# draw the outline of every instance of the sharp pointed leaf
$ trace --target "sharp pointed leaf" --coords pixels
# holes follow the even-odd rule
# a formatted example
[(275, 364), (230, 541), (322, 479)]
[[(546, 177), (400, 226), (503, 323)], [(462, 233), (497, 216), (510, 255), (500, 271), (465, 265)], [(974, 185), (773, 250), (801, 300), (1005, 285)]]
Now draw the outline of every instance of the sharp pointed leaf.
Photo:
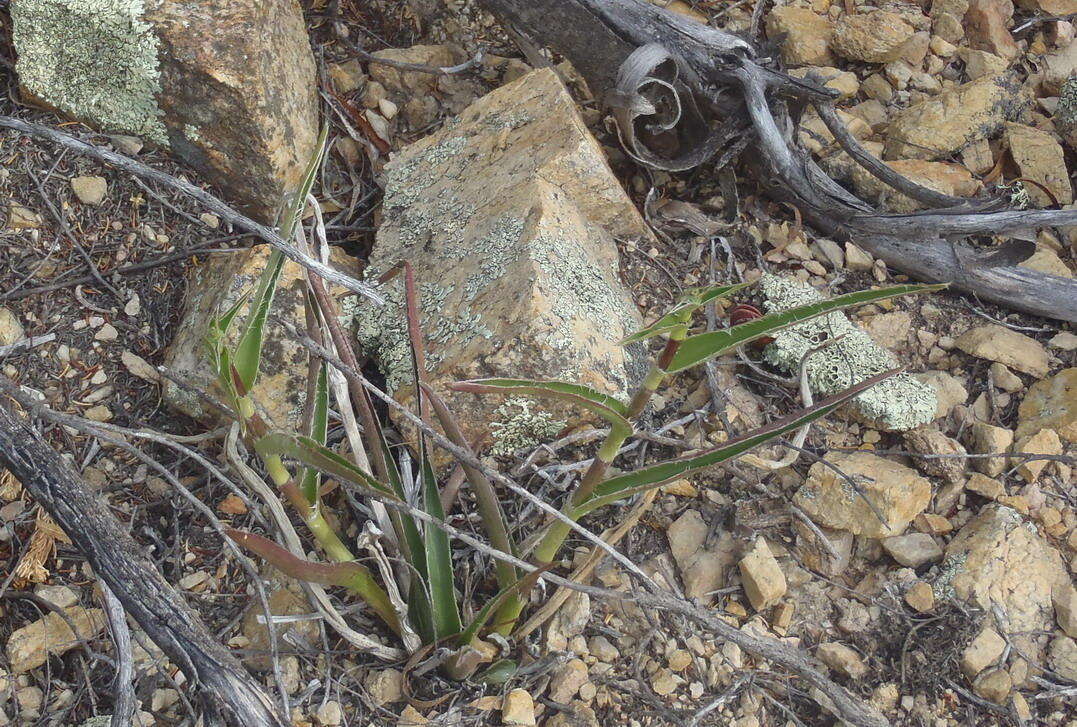
[(291, 457), (308, 466), (329, 474), (342, 480), (370, 488), (390, 497), (400, 499), (390, 486), (380, 482), (360, 468), (326, 447), (308, 437), (281, 432), (273, 432), (262, 437), (254, 445), (257, 452), (263, 457), (273, 455)]
[(825, 416), (843, 403), (883, 380), (901, 372), (900, 368), (873, 376), (848, 389), (760, 428), (699, 453), (660, 463), (604, 481), (596, 488), (594, 497), (575, 510), (576, 517), (580, 517), (598, 508), (629, 496), (732, 459), (783, 434)]
[[(430, 589), (436, 637), (440, 639), (459, 634), (462, 628), (455, 595), (452, 557), (448, 534), (443, 530), (427, 522), (424, 527), (427, 574)], [(425, 444), (421, 444), (420, 461), (424, 511), (436, 520), (443, 521), (445, 517), (436, 480), (427, 455)]]
[(874, 290), (856, 292), (801, 306), (753, 320), (731, 328), (690, 336), (682, 342), (666, 370), (669, 374), (682, 371), (762, 337), (812, 318), (849, 307), (914, 293), (928, 292), (944, 288), (944, 285), (902, 285)]
[(640, 341), (646, 340), (671, 331), (679, 327), (687, 324), (694, 312), (707, 303), (718, 298), (729, 295), (751, 284), (750, 282), (737, 284), (716, 286), (690, 291), (683, 296), (681, 301), (654, 323), (620, 341), (619, 345), (623, 346)]
[(625, 436), (629, 436), (633, 430), (626, 417), (627, 409), (626, 405), (614, 397), (596, 391), (586, 386), (564, 382), (501, 378), (488, 378), (454, 383), (450, 386), (453, 390), (479, 394), (486, 394), (490, 393), (503, 395), (522, 394), (538, 397), (551, 398), (576, 404), (599, 416), (605, 420), (616, 430)]

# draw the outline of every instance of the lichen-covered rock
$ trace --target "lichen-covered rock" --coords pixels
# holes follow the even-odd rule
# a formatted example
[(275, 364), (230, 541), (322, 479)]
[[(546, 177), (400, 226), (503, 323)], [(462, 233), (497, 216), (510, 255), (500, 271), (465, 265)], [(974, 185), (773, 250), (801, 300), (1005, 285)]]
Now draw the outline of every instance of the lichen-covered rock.
[(912, 106), (894, 117), (887, 131), (884, 154), (887, 159), (910, 158), (937, 159), (949, 156), (975, 140), (989, 136), (999, 129), (1006, 119), (1027, 104), (1027, 98), (1020, 90), (1020, 86), (1008, 74), (981, 78), (946, 91)]
[(293, 0), (14, 0), (11, 4), (17, 75), (28, 97), (105, 131), (134, 134), (167, 148), (256, 217), (272, 222), (283, 195), (292, 189), (312, 155), (317, 137), (317, 106), (314, 64), (300, 8)]
[(845, 15), (835, 24), (830, 46), (841, 56), (850, 60), (874, 63), (886, 63), (896, 60), (901, 56), (904, 43), (913, 35), (914, 29), (898, 14), (882, 10), (877, 10), (863, 14)]
[[(862, 330), (853, 324), (840, 312), (834, 312), (777, 332), (772, 343), (764, 350), (767, 360), (787, 371), (796, 372), (805, 353), (831, 338), (845, 336), (841, 340), (812, 355), (805, 368), (809, 384), (813, 392), (822, 396), (834, 394), (873, 375), (895, 367), (897, 363), (892, 354), (879, 346)], [(908, 374), (900, 374), (884, 381), (855, 398), (849, 406), (857, 417), (879, 428), (900, 431), (914, 428), (934, 419), (937, 403), (934, 389)], [(768, 312), (782, 311), (803, 304), (824, 300), (824, 296), (810, 286), (787, 278), (766, 274), (760, 280)]]
[(1077, 367), (1071, 367), (1063, 370), (1051, 377), (1033, 385), (1022, 401), (1018, 411), (1019, 422), (1016, 433), (1017, 438), (1024, 438), (1032, 435), (1045, 428), (1053, 429), (1063, 441), (1077, 445)]
[[(457, 380), (493, 376), (575, 380), (612, 395), (624, 396), (645, 365), (635, 350), (616, 343), (641, 325), (641, 317), (619, 279), (615, 239), (646, 239), (650, 233), (610, 170), (600, 147), (587, 131), (568, 93), (552, 69), (534, 71), (478, 100), (441, 131), (405, 148), (386, 168), (384, 216), (366, 274), (377, 277), (402, 260), (411, 260), (419, 290), (429, 378), (446, 396), (468, 437), (480, 434), (512, 439), (511, 446), (525, 446), (553, 433), (553, 424), (579, 412), (544, 401), (527, 410), (498, 411), (501, 399), (445, 391), (445, 384)], [(411, 377), (399, 279), (385, 285), (388, 305), (376, 307), (356, 298), (358, 339), (386, 374), (389, 391), (406, 400), (411, 396)], [(534, 412), (545, 412), (550, 417), (538, 422)]]
[(1055, 624), (1052, 597), (1056, 588), (1069, 586), (1069, 578), (1059, 553), (1040, 537), (1035, 528), (1015, 511), (1002, 505), (989, 505), (963, 527), (946, 548), (944, 560), (934, 586), (937, 597), (974, 601), (980, 608), (991, 609), (995, 603), (1001, 608), (1011, 637), (1028, 653), (1035, 656), (1043, 646), (1046, 638), (1033, 632), (1050, 632)]
[[(185, 312), (173, 341), (165, 355), (165, 367), (203, 391), (217, 392), (216, 376), (209, 363), (204, 342), (210, 320), (232, 306), (242, 295), (252, 292), (271, 252), (269, 245), (260, 245), (244, 251), (214, 255), (204, 265), (193, 270), (190, 278)], [(308, 376), (308, 353), (282, 326), (271, 321), (267, 322), (261, 370), (250, 396), (263, 415), (278, 428), (293, 429), (300, 423), (306, 396)], [(287, 260), (283, 267), (271, 312), (305, 330), (305, 279), (302, 267)], [(165, 378), (163, 385), (163, 397), (172, 407), (197, 419), (210, 422), (217, 416), (197, 396)], [(358, 276), (358, 262), (334, 248), (331, 259), (334, 267)], [(233, 348), (240, 336), (249, 306), (249, 298), (234, 321), (226, 341)], [(340, 301), (345, 300), (346, 290), (332, 285), (329, 291)]]
[(788, 65), (833, 65), (834, 58), (829, 49), (834, 27), (829, 19), (806, 8), (783, 6), (773, 9), (767, 16), (766, 25), (768, 37), (774, 39), (784, 38), (781, 42), (782, 59)]
[[(814, 522), (825, 527), (876, 538), (900, 535), (911, 521), (926, 509), (931, 497), (931, 484), (913, 470), (898, 463), (866, 452), (856, 452), (832, 457), (832, 464), (858, 482), (864, 497), (840, 475), (822, 463), (812, 465), (804, 484), (795, 495), (794, 501)], [(882, 517), (883, 521), (874, 513), (872, 505)]]

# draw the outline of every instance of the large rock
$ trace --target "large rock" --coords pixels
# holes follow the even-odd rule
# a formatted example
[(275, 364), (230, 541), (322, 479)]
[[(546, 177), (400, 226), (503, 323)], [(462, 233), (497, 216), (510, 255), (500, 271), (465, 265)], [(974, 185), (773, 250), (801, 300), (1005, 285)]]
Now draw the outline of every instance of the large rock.
[(96, 0), (13, 0), (11, 7), (18, 76), (25, 95), (104, 131), (134, 134), (167, 148), (259, 219), (271, 222), (284, 194), (293, 188), (314, 151), (317, 134), (317, 106), (315, 68), (299, 4), (293, 0), (131, 0), (127, 2), (100, 2)]
[(1026, 99), (1013, 79), (1005, 75), (981, 78), (946, 91), (912, 106), (895, 117), (888, 128), (884, 154), (887, 159), (909, 158), (936, 159), (949, 156), (975, 140), (991, 135), (1000, 128), (1006, 118), (1025, 104)]
[(1042, 378), (1048, 373), (1048, 358), (1044, 346), (1030, 337), (1003, 326), (995, 324), (988, 324), (971, 329), (958, 337), (955, 343), (958, 348), (968, 354), (979, 358), (998, 362), (1018, 371)]
[(1073, 202), (1073, 192), (1068, 173), (1062, 147), (1054, 136), (1038, 129), (1020, 124), (1011, 123), (1006, 125), (1006, 139), (1021, 176), (1043, 185), (1050, 193), (1033, 184), (1026, 185), (1026, 189), (1036, 206), (1043, 207), (1058, 204), (1066, 205)]
[(1044, 644), (1044, 637), (1030, 632), (1050, 632), (1054, 627), (1053, 593), (1069, 586), (1069, 578), (1059, 553), (1037, 534), (1036, 529), (1012, 509), (999, 505), (989, 505), (963, 527), (946, 548), (944, 560), (934, 586), (937, 597), (972, 601), (979, 607), (990, 610), (996, 603), (1004, 613), (1007, 629), (1018, 644), (1024, 644), (1030, 653), (1038, 652)]
[(826, 66), (833, 65), (834, 58), (830, 51), (830, 44), (833, 33), (833, 27), (830, 20), (806, 8), (784, 6), (774, 8), (767, 17), (766, 22), (767, 36), (773, 39), (781, 39), (782, 60), (788, 65), (817, 65)]
[[(814, 522), (825, 527), (876, 538), (900, 535), (911, 521), (927, 508), (931, 495), (931, 484), (910, 468), (865, 451), (832, 456), (832, 464), (858, 482), (863, 498), (847, 480), (822, 463), (815, 463), (809, 470), (807, 479), (793, 500)], [(873, 511), (878, 510), (883, 522)]]
[[(387, 167), (383, 218), (367, 273), (376, 277), (406, 258), (412, 263), (419, 289), (429, 378), (446, 395), (468, 437), (493, 432), (500, 452), (530, 444), (559, 430), (554, 418), (568, 417), (575, 408), (542, 402), (540, 414), (532, 413), (530, 402), (447, 392), (444, 385), (457, 380), (493, 376), (576, 380), (611, 395), (624, 396), (645, 366), (635, 349), (619, 347), (618, 341), (642, 325), (640, 315), (619, 279), (616, 239), (649, 239), (649, 231), (610, 170), (601, 149), (585, 128), (573, 101), (552, 69), (537, 70), (481, 98), (441, 131), (407, 147)], [(358, 300), (358, 339), (386, 374), (389, 391), (406, 400), (411, 396), (412, 375), (401, 304), (403, 291), (398, 277), (383, 289), (390, 303), (376, 307)]]
[(855, 15), (845, 15), (835, 24), (830, 46), (841, 56), (850, 60), (877, 63), (887, 63), (898, 59), (902, 54), (903, 45), (914, 34), (914, 28), (904, 21), (899, 14), (881, 10)]
[(1061, 371), (1048, 379), (1038, 382), (1031, 387), (1020, 405), (1018, 412), (1019, 422), (1015, 436), (1022, 438), (1033, 435), (1044, 428), (1050, 428), (1056, 431), (1061, 439), (1072, 444), (1077, 444), (1077, 367), (1072, 367)]
[[(210, 366), (204, 341), (210, 320), (227, 310), (242, 296), (252, 292), (271, 252), (269, 245), (259, 245), (249, 250), (215, 255), (191, 273), (185, 312), (173, 341), (165, 355), (164, 366), (202, 391), (217, 392), (216, 375)], [(260, 412), (276, 427), (293, 430), (301, 421), (306, 397), (308, 374), (308, 353), (287, 330), (271, 319), (267, 322), (260, 372), (251, 396)], [(287, 260), (282, 270), (271, 312), (305, 331), (305, 277), (299, 264)], [(198, 396), (165, 378), (163, 385), (164, 398), (172, 407), (197, 419), (212, 422), (217, 416)], [(249, 296), (232, 325), (225, 343), (233, 349), (239, 339), (249, 308)], [(331, 259), (335, 267), (353, 275), (358, 275), (358, 263), (334, 248)], [(340, 301), (345, 300), (346, 290), (332, 285), (330, 292)]]

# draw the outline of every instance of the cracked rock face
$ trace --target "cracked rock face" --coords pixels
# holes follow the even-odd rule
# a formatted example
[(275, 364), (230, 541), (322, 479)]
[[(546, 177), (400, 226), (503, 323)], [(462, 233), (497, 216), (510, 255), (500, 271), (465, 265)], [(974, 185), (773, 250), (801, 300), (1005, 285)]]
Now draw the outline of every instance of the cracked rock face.
[(947, 546), (941, 572), (934, 585), (937, 597), (953, 597), (974, 602), (985, 610), (997, 605), (1005, 615), (1008, 633), (1035, 654), (1044, 646), (1046, 637), (1023, 632), (1052, 631), (1055, 623), (1052, 595), (1069, 585), (1069, 578), (1060, 555), (1038, 533), (1035, 527), (1010, 508), (991, 504), (966, 524)]
[[(368, 276), (378, 276), (402, 260), (411, 261), (419, 291), (428, 373), (434, 386), (447, 397), (467, 435), (510, 433), (515, 444), (527, 446), (529, 421), (499, 421), (500, 398), (448, 392), (444, 385), (457, 380), (494, 376), (573, 380), (622, 398), (641, 375), (644, 363), (636, 350), (616, 343), (642, 325), (641, 316), (619, 280), (616, 239), (649, 239), (649, 231), (610, 170), (601, 149), (584, 126), (568, 93), (552, 70), (537, 70), (481, 98), (438, 132), (405, 148), (386, 168), (384, 216), (371, 257)], [(401, 305), (403, 296), (399, 278), (383, 288), (390, 304), (377, 308), (357, 299), (356, 323), (359, 340), (385, 373), (390, 391), (407, 401), (411, 388), (410, 360)], [(556, 420), (570, 419), (575, 411), (543, 402), (530, 407), (531, 415), (543, 410)], [(535, 420), (536, 440), (549, 434), (551, 419)]]
[(166, 148), (221, 189), (249, 215), (272, 223), (283, 195), (293, 188), (313, 154), (317, 136), (317, 106), (314, 64), (299, 4), (291, 0), (16, 0), (11, 5), (14, 44), (18, 53), (16, 69), (24, 95), (103, 131), (133, 134)]
[(864, 496), (860, 495), (848, 481), (822, 463), (815, 463), (809, 470), (807, 479), (794, 498), (794, 502), (816, 523), (824, 527), (876, 538), (900, 535), (912, 520), (927, 508), (931, 495), (931, 484), (912, 469), (893, 461), (865, 452), (856, 452), (832, 457), (832, 462), (837, 468), (857, 481)]

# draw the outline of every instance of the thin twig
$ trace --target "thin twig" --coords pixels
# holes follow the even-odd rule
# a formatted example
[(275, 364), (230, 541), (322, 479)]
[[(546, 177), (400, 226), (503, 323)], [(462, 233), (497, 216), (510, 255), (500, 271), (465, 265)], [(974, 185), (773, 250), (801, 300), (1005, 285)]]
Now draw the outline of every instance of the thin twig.
[(384, 299), (369, 285), (313, 259), (290, 242), (285, 240), (274, 230), (238, 212), (215, 196), (189, 182), (148, 166), (111, 150), (100, 147), (43, 125), (0, 114), (0, 128), (7, 128), (57, 143), (65, 147), (112, 165), (121, 170), (168, 186), (194, 199), (226, 221), (255, 234), (301, 266), (317, 273), (323, 278), (369, 298), (379, 304), (384, 303)]

